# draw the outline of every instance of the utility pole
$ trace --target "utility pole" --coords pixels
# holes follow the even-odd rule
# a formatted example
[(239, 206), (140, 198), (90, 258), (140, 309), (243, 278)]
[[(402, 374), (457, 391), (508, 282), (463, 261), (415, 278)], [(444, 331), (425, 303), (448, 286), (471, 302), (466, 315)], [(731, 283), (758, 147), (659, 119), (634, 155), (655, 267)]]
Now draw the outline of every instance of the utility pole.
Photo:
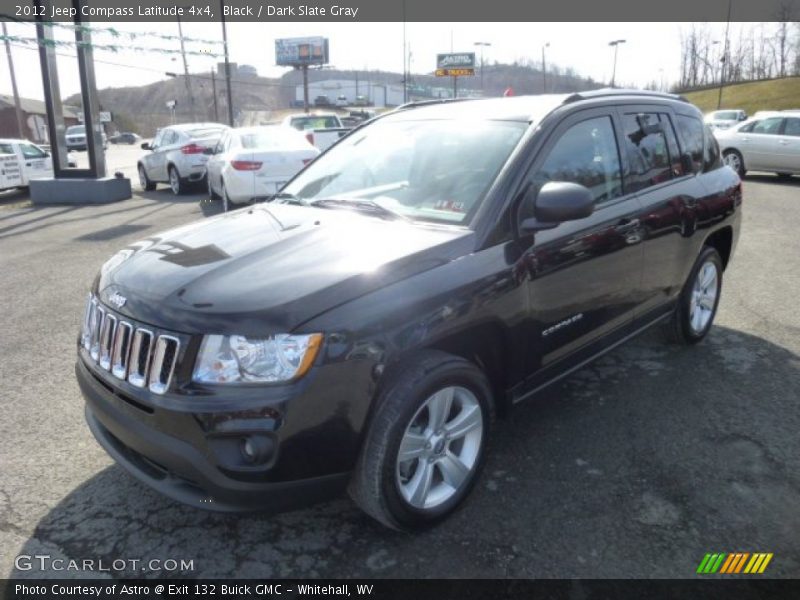
[(222, 29), (223, 34), (224, 54), (225, 74), (227, 94), (228, 123), (232, 128), (234, 125), (234, 117), (231, 86), (231, 78), (229, 58), (229, 53), (227, 39), (227, 30), (224, 15), (225, 0), (220, 0), (220, 10)]
[(196, 121), (195, 103), (190, 80), (188, 66), (184, 44), (184, 40), (182, 32), (182, 24), (179, 16), (176, 16), (178, 26), (180, 45), (184, 69), (185, 83), (189, 99), (190, 111), (192, 121)]
[(216, 80), (215, 71), (212, 67), (211, 71), (211, 75), (212, 89), (213, 100), (214, 118), (215, 122), (219, 122), (218, 106), (217, 95)]
[(547, 93), (547, 83), (546, 66), (546, 62), (545, 49), (550, 46), (549, 41), (542, 46), (542, 63), (543, 85), (543, 93)]
[(480, 82), (482, 94), (486, 95), (485, 94), (484, 81), (484, 47), (490, 47), (492, 43), (486, 42), (474, 42), (474, 46), (480, 46)]
[(16, 80), (12, 54), (8, 36), (6, 22), (2, 21), (2, 32), (5, 39), (5, 46), (8, 62), (10, 76), (15, 108), (19, 137), (22, 139), (26, 139), (23, 115), (20, 102)]
[(732, 0), (729, 0), (728, 5), (727, 19), (725, 37), (722, 53), (720, 75), (720, 81), (718, 97), (718, 103), (717, 110), (721, 109), (721, 105), (725, 75), (725, 65), (728, 53), (729, 45), (729, 31), (731, 14), (732, 4)]
[(406, 26), (406, 4), (405, 0), (402, 0), (403, 26), (403, 75), (402, 79), (403, 87), (403, 102), (404, 104), (408, 102), (407, 77), (407, 58), (406, 53), (407, 49)]
[(612, 88), (615, 87), (615, 79), (617, 59), (618, 46), (626, 42), (627, 41), (623, 39), (620, 39), (609, 42), (609, 46), (614, 46), (614, 56), (612, 74), (611, 83), (610, 85)]

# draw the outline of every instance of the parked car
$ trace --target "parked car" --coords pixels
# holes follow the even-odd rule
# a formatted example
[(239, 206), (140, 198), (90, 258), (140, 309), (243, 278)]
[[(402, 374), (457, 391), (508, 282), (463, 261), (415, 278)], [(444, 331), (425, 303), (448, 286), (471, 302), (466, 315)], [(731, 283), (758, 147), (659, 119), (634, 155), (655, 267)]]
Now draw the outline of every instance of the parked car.
[(370, 106), (370, 102), (368, 98), (366, 96), (362, 95), (357, 95), (354, 101), (353, 105), (359, 107), (363, 107)]
[(711, 112), (705, 115), (704, 120), (707, 125), (713, 130), (722, 130), (727, 129), (747, 119), (747, 115), (746, 111), (739, 109), (725, 109)]
[(336, 101), (336, 105), (339, 107), (344, 107), (348, 105), (347, 95), (340, 94), (337, 98)]
[(299, 113), (286, 116), (281, 124), (295, 129), (304, 133), (309, 142), (315, 146), (321, 151), (325, 150), (346, 134), (350, 128), (344, 125), (336, 113)]
[(284, 185), (319, 154), (319, 150), (308, 142), (304, 136), (293, 128), (275, 125), (232, 129), (224, 133), (215, 147), (207, 150), (210, 158), (206, 166), (209, 195), (212, 199), (222, 197), (226, 212), (231, 205), (245, 203), (274, 196)]
[(136, 134), (132, 132), (123, 132), (109, 138), (109, 142), (113, 144), (124, 144), (133, 145), (140, 142), (141, 137)]
[[(66, 146), (68, 151), (73, 150), (84, 151), (87, 149), (86, 132), (85, 125), (76, 125), (67, 127), (65, 134)], [(101, 135), (104, 149), (107, 149), (108, 145), (108, 138), (106, 133), (102, 131)]]
[(697, 108), (674, 95), (618, 90), (411, 105), (373, 119), (299, 172), (273, 201), (175, 229), (127, 246), (105, 264), (91, 286), (77, 349), (77, 374), (91, 431), (111, 456), (138, 479), (179, 502), (219, 511), (295, 507), (345, 489), (366, 512), (389, 527), (408, 529), (430, 526), (455, 510), (477, 482), (495, 416), (649, 327), (664, 324), (675, 341), (690, 345), (704, 340), (712, 325), (741, 223), (742, 185), (737, 174), (725, 166)]
[(332, 106), (333, 104), (327, 95), (318, 95), (314, 101), (314, 105), (318, 107), (325, 107)]
[(205, 149), (214, 147), (228, 127), (217, 123), (188, 123), (159, 129), (151, 142), (142, 143), (141, 148), (149, 152), (138, 161), (137, 168), (140, 184), (144, 190), (153, 191), (158, 183), (163, 182), (168, 183), (174, 195), (184, 194), (191, 185), (204, 183), (208, 158)]
[(730, 129), (714, 131), (720, 146), (725, 163), (735, 170), (743, 177), (748, 170), (776, 172), (781, 178), (800, 174), (800, 113), (792, 111), (776, 111), (772, 112), (761, 112), (758, 116)]
[(24, 139), (0, 139), (0, 191), (14, 188), (27, 187), (32, 179), (53, 177), (52, 159), (49, 151)]

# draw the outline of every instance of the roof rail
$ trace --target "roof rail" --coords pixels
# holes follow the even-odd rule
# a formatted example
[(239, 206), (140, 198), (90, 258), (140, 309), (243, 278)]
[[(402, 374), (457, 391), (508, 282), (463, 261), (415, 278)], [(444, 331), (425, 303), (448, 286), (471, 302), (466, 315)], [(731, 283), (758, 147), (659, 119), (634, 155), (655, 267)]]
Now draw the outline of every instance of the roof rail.
[(396, 107), (396, 111), (412, 109), (425, 106), (440, 104), (475, 100), (475, 98), (444, 98), (440, 99), (437, 99), (409, 102)]
[(563, 104), (584, 100), (602, 97), (625, 95), (628, 96), (646, 96), (663, 98), (682, 101), (688, 103), (690, 101), (683, 96), (669, 93), (649, 90), (642, 90), (618, 88), (602, 88), (600, 89), (577, 92), (564, 99)]

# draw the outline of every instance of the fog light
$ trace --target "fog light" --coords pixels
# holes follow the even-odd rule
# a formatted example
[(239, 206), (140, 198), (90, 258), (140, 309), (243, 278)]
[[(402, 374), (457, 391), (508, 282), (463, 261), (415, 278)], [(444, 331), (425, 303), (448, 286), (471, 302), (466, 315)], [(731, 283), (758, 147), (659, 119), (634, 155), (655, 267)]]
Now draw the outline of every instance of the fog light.
[(271, 454), (273, 443), (268, 437), (259, 435), (252, 435), (243, 439), (240, 446), (241, 452), (246, 461), (252, 464), (260, 464), (266, 461)]

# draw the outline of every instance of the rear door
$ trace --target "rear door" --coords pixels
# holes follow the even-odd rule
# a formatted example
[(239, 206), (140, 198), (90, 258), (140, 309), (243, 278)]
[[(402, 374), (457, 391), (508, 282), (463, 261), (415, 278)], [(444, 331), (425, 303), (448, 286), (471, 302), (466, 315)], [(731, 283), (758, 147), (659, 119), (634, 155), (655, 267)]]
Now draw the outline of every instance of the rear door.
[(782, 133), (778, 136), (776, 153), (776, 168), (779, 172), (792, 173), (796, 174), (800, 173), (800, 117), (787, 117), (784, 122)]
[[(637, 316), (669, 309), (669, 303), (680, 290), (683, 284), (685, 265), (693, 259), (693, 248), (684, 239), (695, 232), (697, 202), (705, 192), (695, 173), (702, 172), (704, 160), (703, 151), (704, 125), (700, 118), (674, 114), (667, 105), (631, 105), (620, 108), (624, 132), (624, 145), (633, 167), (625, 185), (628, 190), (637, 194), (642, 206), (641, 222), (644, 239), (644, 266), (641, 291), (642, 301)], [(682, 137), (684, 150), (691, 155), (693, 169), (685, 171), (680, 156), (679, 133)]]
[(141, 159), (145, 166), (149, 179), (153, 181), (165, 181), (165, 170), (160, 168), (160, 153), (165, 135), (171, 130), (165, 129), (161, 129), (156, 135), (150, 143), (151, 150)]
[(549, 181), (568, 181), (578, 183), (590, 189), (595, 197), (595, 212), (587, 218), (562, 223), (553, 229), (537, 232), (532, 247), (528, 249), (518, 263), (523, 266), (529, 292), (531, 329), (531, 355), (539, 358), (531, 367), (549, 367), (601, 337), (630, 323), (638, 301), (637, 296), (642, 273), (642, 251), (639, 218), (640, 206), (635, 196), (623, 190), (623, 164), (619, 151), (618, 139), (619, 135), (618, 120), (613, 107), (604, 109), (583, 110), (566, 117), (549, 138), (526, 177), (526, 183), (536, 190)]
[(15, 149), (11, 143), (2, 143), (0, 146), (0, 189), (7, 189), (24, 185), (23, 184), (22, 174), (20, 166), (20, 161)]
[(746, 136), (749, 137), (744, 155), (745, 167), (749, 170), (774, 170), (778, 167), (776, 163), (779, 153), (779, 135), (784, 121), (783, 117), (770, 117), (757, 122)]

